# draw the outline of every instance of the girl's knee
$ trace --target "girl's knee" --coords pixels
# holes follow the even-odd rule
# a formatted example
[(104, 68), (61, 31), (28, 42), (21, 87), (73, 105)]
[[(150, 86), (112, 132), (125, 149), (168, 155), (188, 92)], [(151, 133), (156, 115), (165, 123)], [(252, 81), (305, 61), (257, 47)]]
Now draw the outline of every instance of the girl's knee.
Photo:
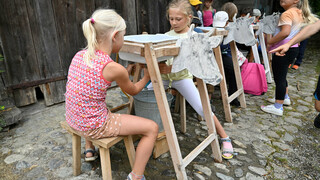
[(148, 126), (149, 126), (148, 131), (148, 132), (154, 136), (157, 136), (158, 135), (159, 127), (157, 123), (151, 120), (150, 121), (150, 122)]

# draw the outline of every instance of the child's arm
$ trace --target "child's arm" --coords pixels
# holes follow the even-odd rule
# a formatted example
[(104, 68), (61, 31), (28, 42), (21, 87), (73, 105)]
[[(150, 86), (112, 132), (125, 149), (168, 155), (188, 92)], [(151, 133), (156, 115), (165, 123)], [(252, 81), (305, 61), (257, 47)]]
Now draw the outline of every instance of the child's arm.
[(303, 40), (311, 36), (316, 33), (320, 30), (320, 20), (319, 20), (313, 24), (309, 25), (304, 28), (292, 39), (287, 43), (271, 51), (269, 52), (271, 53), (275, 53), (276, 51), (276, 55), (280, 56), (284, 56), (285, 54), (292, 45), (302, 41)]
[(117, 63), (113, 62), (110, 62), (103, 70), (103, 77), (108, 81), (116, 81), (120, 88), (130, 95), (135, 95), (139, 93), (144, 87), (150, 79), (148, 71), (144, 67), (144, 76), (141, 80), (134, 84), (134, 82), (133, 84), (129, 78), (129, 76), (127, 70), (121, 65)]
[(281, 27), (281, 31), (275, 36), (270, 39), (267, 43), (269, 44), (267, 45), (271, 45), (276, 43), (284, 39), (289, 36), (289, 35), (291, 31), (291, 26), (289, 25), (282, 25)]

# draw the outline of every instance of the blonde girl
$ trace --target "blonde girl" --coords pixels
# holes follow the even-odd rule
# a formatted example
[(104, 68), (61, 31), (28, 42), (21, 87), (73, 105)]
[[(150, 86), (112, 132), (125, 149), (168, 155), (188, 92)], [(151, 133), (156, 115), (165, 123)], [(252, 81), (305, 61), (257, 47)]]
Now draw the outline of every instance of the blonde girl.
[[(203, 109), (199, 93), (193, 82), (193, 75), (186, 69), (176, 73), (171, 73), (173, 59), (169, 59), (166, 63), (160, 63), (159, 66), (165, 88), (171, 87), (177, 90), (188, 102), (198, 114), (204, 117)], [(166, 33), (167, 35), (174, 36), (181, 38), (187, 38), (187, 34), (191, 20), (192, 16), (192, 12), (191, 7), (188, 1), (184, 0), (174, 0), (169, 3), (167, 10), (167, 16), (171, 24), (172, 30)], [(218, 134), (221, 138), (222, 142), (222, 154), (223, 158), (227, 159), (231, 159), (233, 156), (233, 149), (230, 138), (227, 135), (216, 116), (213, 114), (216, 129)], [(152, 90), (152, 83), (147, 87)]]
[(204, 1), (203, 12), (203, 23), (204, 27), (207, 27), (212, 26), (213, 20), (213, 18), (216, 12), (216, 9), (213, 9), (212, 6), (213, 0), (206, 0)]
[[(309, 7), (308, 0), (281, 0), (280, 4), (285, 10), (285, 12), (281, 14), (279, 21), (278, 26), (274, 35), (267, 43), (270, 50), (274, 49), (288, 42), (297, 34), (298, 34), (303, 24), (315, 22), (316, 17), (312, 15)], [(283, 115), (283, 105), (290, 105), (291, 101), (288, 95), (288, 84), (286, 78), (289, 64), (291, 64), (297, 56), (299, 51), (298, 44), (295, 44), (290, 47), (285, 56), (279, 56), (276, 54), (273, 55), (272, 62), (272, 68), (276, 87), (275, 92), (275, 98), (267, 100), (272, 103), (275, 103), (267, 106), (261, 106), (262, 111), (273, 114), (281, 116)]]
[(86, 139), (96, 139), (124, 135), (130, 135), (139, 134), (143, 136), (140, 141), (136, 150), (135, 162), (132, 171), (127, 178), (131, 180), (141, 179), (145, 179), (143, 175), (145, 168), (152, 151), (158, 132), (158, 126), (154, 121), (140, 117), (124, 114), (115, 114), (110, 112), (106, 106), (105, 99), (107, 94), (107, 90), (113, 80), (126, 92), (131, 95), (139, 93), (150, 79), (148, 71), (144, 68), (144, 77), (138, 82), (134, 84), (130, 81), (127, 70), (121, 65), (113, 61), (110, 57), (111, 53), (117, 53), (121, 49), (126, 28), (125, 20), (113, 10), (102, 9), (94, 12), (90, 19), (87, 19), (82, 25), (85, 38), (87, 39), (87, 47), (83, 50), (78, 52), (74, 57), (69, 68), (68, 79), (65, 96), (66, 98), (66, 120), (71, 127), (80, 133), (86, 138), (85, 153), (85, 161), (91, 161), (97, 158), (94, 145)]

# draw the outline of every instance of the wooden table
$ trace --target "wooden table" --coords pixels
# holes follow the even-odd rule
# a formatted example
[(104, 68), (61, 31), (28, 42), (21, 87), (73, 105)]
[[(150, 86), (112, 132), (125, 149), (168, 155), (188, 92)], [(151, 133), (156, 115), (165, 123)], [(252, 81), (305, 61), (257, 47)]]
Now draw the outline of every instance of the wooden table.
[[(165, 93), (163, 84), (158, 65), (158, 62), (163, 60), (161, 57), (177, 56), (180, 48), (175, 46), (175, 41), (170, 41), (158, 43), (146, 43), (131, 42), (125, 40), (124, 44), (120, 52), (120, 57), (122, 60), (121, 53), (126, 53), (128, 59), (123, 59), (125, 60), (142, 63), (146, 63), (151, 78), (160, 114), (164, 128), (169, 148), (177, 179), (182, 180), (186, 180), (187, 176), (185, 168), (195, 158), (209, 145), (211, 146), (215, 160), (221, 163), (222, 159), (221, 154), (213, 118), (209, 100), (206, 85), (201, 79), (197, 79), (197, 82), (206, 121), (208, 129), (208, 137), (184, 158), (182, 157), (180, 147), (177, 138), (170, 110)], [(130, 59), (129, 53), (136, 58)]]

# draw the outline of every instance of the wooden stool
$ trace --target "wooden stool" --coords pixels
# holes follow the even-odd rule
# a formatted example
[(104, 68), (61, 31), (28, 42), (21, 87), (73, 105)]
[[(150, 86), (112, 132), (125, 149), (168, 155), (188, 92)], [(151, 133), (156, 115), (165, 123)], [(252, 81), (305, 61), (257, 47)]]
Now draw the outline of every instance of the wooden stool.
[[(110, 155), (109, 148), (111, 147), (122, 140), (124, 140), (125, 145), (129, 159), (131, 167), (133, 168), (133, 164), (135, 159), (135, 151), (133, 142), (131, 136), (119, 136), (117, 137), (106, 138), (95, 140), (90, 140), (94, 145), (99, 147), (101, 165), (102, 173), (103, 180), (111, 180), (112, 178)], [(80, 174), (81, 172), (81, 137), (77, 132), (72, 129), (66, 121), (61, 121), (63, 122), (60, 122), (61, 127), (67, 130), (72, 136), (72, 145), (73, 167), (73, 175), (76, 176)]]

